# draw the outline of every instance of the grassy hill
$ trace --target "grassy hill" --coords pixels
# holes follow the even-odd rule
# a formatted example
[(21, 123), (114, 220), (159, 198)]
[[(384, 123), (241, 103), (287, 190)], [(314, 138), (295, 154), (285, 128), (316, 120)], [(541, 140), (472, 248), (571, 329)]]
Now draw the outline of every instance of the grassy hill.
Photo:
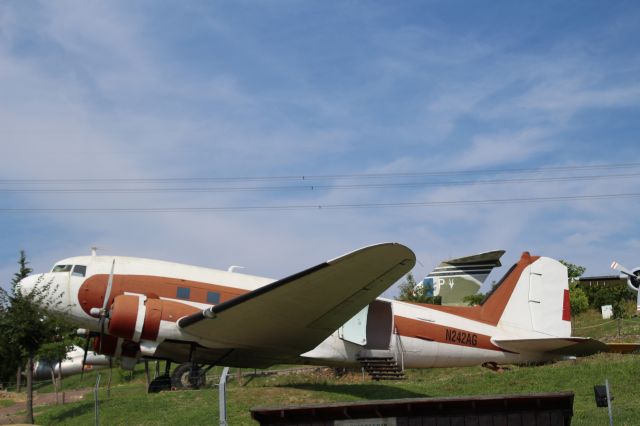
[[(383, 399), (442, 396), (503, 394), (569, 391), (575, 392), (574, 425), (600, 425), (608, 423), (607, 410), (595, 407), (593, 385), (604, 383), (605, 378), (609, 379), (614, 397), (613, 412), (616, 425), (636, 425), (640, 418), (640, 405), (637, 400), (639, 395), (640, 355), (599, 354), (591, 357), (540, 366), (515, 366), (504, 372), (496, 373), (480, 367), (416, 370), (407, 370), (407, 380), (395, 382), (374, 382), (358, 373), (335, 377), (331, 370), (273, 376), (245, 377), (241, 384), (232, 379), (228, 386), (228, 416), (230, 425), (253, 425), (249, 412), (250, 407)], [(139, 366), (131, 380), (126, 372), (114, 370), (111, 396), (108, 400), (103, 386), (100, 392), (100, 420), (102, 424), (160, 425), (217, 423), (218, 414), (217, 389), (213, 387), (196, 391), (170, 392), (149, 395), (145, 393), (143, 366)], [(592, 311), (575, 319), (576, 335), (588, 335), (609, 340), (639, 341), (640, 320), (635, 318), (621, 324), (621, 336), (617, 338), (618, 322), (605, 322)], [(88, 394), (83, 401), (64, 405), (40, 407), (36, 410), (36, 421), (40, 424), (84, 425), (93, 423), (94, 409), (91, 390), (87, 389)], [(92, 372), (82, 380), (77, 376), (65, 379), (64, 389), (92, 388), (97, 373)], [(38, 392), (51, 392), (51, 385), (42, 384)], [(107, 371), (102, 370), (102, 385), (106, 382)], [(221, 371), (217, 367), (212, 373)]]
[[(640, 371), (640, 357), (633, 355), (601, 354), (587, 358), (534, 367), (514, 367), (501, 373), (496, 373), (480, 367), (450, 369), (408, 370), (408, 380), (400, 382), (373, 382), (359, 374), (349, 374), (336, 379), (331, 371), (260, 377), (250, 380), (246, 378), (243, 386), (233, 381), (228, 386), (228, 405), (229, 425), (254, 425), (248, 411), (252, 407), (311, 403), (438, 396), (498, 394), (569, 391), (575, 392), (574, 425), (601, 425), (607, 423), (607, 410), (594, 407), (593, 384), (603, 384), (608, 377), (614, 396), (614, 416), (616, 424), (636, 425), (640, 416), (640, 406), (637, 402), (638, 390), (637, 378)], [(178, 424), (201, 424), (215, 422), (218, 415), (217, 390), (213, 388), (195, 391), (169, 392), (149, 395), (145, 394), (142, 371), (138, 371), (133, 382), (116, 385), (112, 390), (110, 399), (106, 399), (105, 390), (100, 391), (102, 424), (136, 424), (155, 425)], [(68, 405), (43, 407), (35, 411), (38, 424), (57, 424), (81, 425), (93, 423), (93, 398), (89, 395), (86, 400)], [(93, 378), (85, 377), (86, 386)]]
[(591, 337), (607, 342), (640, 342), (640, 317), (635, 316), (636, 304), (635, 300), (625, 302), (625, 307), (626, 317), (622, 319), (615, 319), (603, 320), (600, 312), (596, 310), (591, 309), (575, 318), (572, 322), (572, 335), (576, 336)]

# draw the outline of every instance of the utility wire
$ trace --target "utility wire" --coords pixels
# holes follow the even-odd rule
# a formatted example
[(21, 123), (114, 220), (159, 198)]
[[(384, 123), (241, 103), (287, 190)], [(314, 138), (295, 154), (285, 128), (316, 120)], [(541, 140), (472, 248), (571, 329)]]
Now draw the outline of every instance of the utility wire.
[(141, 207), (115, 208), (111, 207), (99, 208), (0, 208), (0, 213), (177, 213), (210, 212), (271, 211), (302, 210), (325, 210), (375, 208), (422, 207), (469, 205), (514, 204), (549, 202), (569, 202), (585, 200), (597, 200), (631, 198), (640, 198), (640, 193), (623, 193), (621, 194), (603, 194), (568, 196), (515, 198), (479, 200), (462, 200), (440, 201), (385, 203), (322, 204), (279, 205), (263, 206), (232, 206), (210, 207)]
[(397, 188), (410, 189), (431, 186), (437, 187), (483, 185), (498, 185), (502, 184), (587, 181), (610, 179), (626, 179), (639, 177), (640, 173), (628, 173), (624, 174), (594, 175), (526, 178), (478, 180), (431, 182), (406, 182), (359, 184), (302, 185), (276, 186), (232, 187), (172, 187), (150, 188), (53, 188), (39, 189), (29, 188), (25, 189), (5, 188), (0, 188), (0, 193), (65, 193), (69, 194), (106, 193), (149, 193), (172, 192), (253, 192), (276, 191), (299, 191), (332, 190), (374, 189)]
[(108, 183), (157, 183), (180, 182), (220, 182), (243, 181), (295, 181), (318, 180), (355, 179), (370, 179), (408, 177), (441, 176), (470, 175), (513, 173), (538, 173), (589, 170), (602, 170), (635, 168), (640, 167), (640, 163), (619, 163), (615, 164), (601, 164), (574, 166), (558, 166), (531, 168), (494, 169), (416, 172), (398, 173), (341, 174), (327, 175), (305, 175), (271, 176), (217, 177), (152, 178), (72, 178), (58, 179), (54, 178), (32, 179), (0, 179), (0, 184), (76, 184), (81, 183), (85, 184)]

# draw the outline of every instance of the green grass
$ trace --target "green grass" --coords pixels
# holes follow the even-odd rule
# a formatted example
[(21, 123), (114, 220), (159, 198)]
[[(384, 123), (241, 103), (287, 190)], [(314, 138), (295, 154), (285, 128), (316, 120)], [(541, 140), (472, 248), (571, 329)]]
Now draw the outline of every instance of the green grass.
[(14, 405), (15, 405), (15, 401), (8, 399), (0, 399), (0, 408), (8, 407)]
[[(535, 367), (514, 367), (501, 373), (496, 373), (480, 367), (441, 369), (409, 370), (407, 380), (400, 382), (372, 382), (368, 378), (363, 381), (360, 374), (350, 374), (336, 379), (331, 372), (295, 374), (280, 376), (255, 377), (243, 386), (233, 381), (228, 386), (228, 415), (230, 425), (254, 425), (249, 413), (250, 407), (383, 399), (469, 395), (513, 394), (567, 391), (575, 392), (574, 411), (574, 425), (601, 425), (607, 423), (607, 410), (596, 408), (593, 393), (593, 385), (602, 383), (608, 377), (614, 396), (613, 412), (617, 425), (635, 425), (640, 417), (640, 407), (637, 403), (637, 375), (640, 370), (640, 357), (635, 355), (601, 354), (586, 358)], [(100, 420), (102, 424), (160, 425), (165, 424), (200, 424), (217, 422), (218, 410), (217, 389), (212, 388), (195, 391), (169, 392), (146, 395), (141, 373), (137, 373), (133, 383), (123, 382), (112, 389), (111, 398), (107, 399), (104, 389), (100, 390)], [(36, 410), (36, 421), (40, 424), (82, 425), (92, 423), (94, 414), (93, 397), (91, 392), (83, 401), (62, 406), (43, 407)]]
[[(504, 372), (496, 373), (480, 367), (413, 370), (407, 370), (407, 380), (398, 382), (373, 382), (357, 373), (336, 377), (330, 371), (310, 372), (276, 376), (260, 376), (243, 379), (243, 385), (236, 383), (235, 372), (231, 371), (227, 395), (229, 425), (254, 425), (249, 412), (252, 407), (402, 398), (458, 396), (463, 395), (518, 394), (548, 392), (571, 391), (575, 393), (573, 425), (607, 425), (607, 410), (595, 407), (593, 387), (608, 378), (614, 395), (613, 412), (616, 425), (636, 425), (640, 416), (640, 404), (636, 403), (639, 392), (637, 377), (640, 372), (640, 355), (599, 354), (594, 356), (535, 367), (515, 366)], [(113, 369), (111, 398), (107, 400), (105, 388), (109, 370), (93, 371), (82, 378), (75, 376), (63, 380), (63, 389), (93, 388), (97, 374), (101, 374), (100, 405), (100, 420), (102, 424), (153, 425), (218, 423), (218, 388), (209, 388), (196, 391), (170, 392), (149, 395), (145, 393), (144, 368), (140, 364), (131, 380), (128, 373)], [(622, 323), (621, 336), (617, 337), (617, 325), (615, 321), (601, 325), (603, 321), (598, 312), (590, 311), (574, 319), (575, 335), (595, 337), (599, 339), (636, 342), (640, 340), (640, 318), (630, 318)], [(94, 420), (93, 394), (90, 389), (83, 401), (63, 405), (36, 408), (36, 423), (46, 425), (78, 425), (91, 424)], [(35, 388), (41, 393), (53, 391), (51, 384), (41, 383)], [(215, 375), (221, 372), (218, 366), (209, 373)]]
[(634, 316), (636, 308), (636, 301), (627, 301), (625, 304), (625, 310), (627, 313), (627, 317), (621, 320), (609, 319), (611, 320), (603, 320), (599, 310), (591, 309), (584, 313), (577, 316), (573, 322), (573, 335), (577, 336), (594, 338), (609, 342), (640, 342), (640, 317)]

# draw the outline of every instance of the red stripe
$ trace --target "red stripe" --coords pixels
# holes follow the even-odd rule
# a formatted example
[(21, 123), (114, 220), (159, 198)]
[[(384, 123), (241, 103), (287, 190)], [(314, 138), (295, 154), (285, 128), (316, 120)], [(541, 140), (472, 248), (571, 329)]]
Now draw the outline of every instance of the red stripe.
[(567, 321), (571, 321), (570, 299), (570, 294), (568, 289), (565, 289), (564, 292), (563, 305), (562, 316), (562, 320)]

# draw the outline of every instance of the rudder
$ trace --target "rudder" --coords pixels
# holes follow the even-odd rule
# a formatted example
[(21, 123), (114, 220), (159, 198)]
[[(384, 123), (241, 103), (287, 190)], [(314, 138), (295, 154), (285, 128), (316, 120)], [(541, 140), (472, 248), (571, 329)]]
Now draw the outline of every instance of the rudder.
[(531, 257), (525, 252), (517, 266), (521, 266), (519, 275), (504, 309), (498, 323), (500, 327), (532, 331), (556, 337), (571, 337), (571, 328), (567, 268), (556, 260), (546, 257)]

